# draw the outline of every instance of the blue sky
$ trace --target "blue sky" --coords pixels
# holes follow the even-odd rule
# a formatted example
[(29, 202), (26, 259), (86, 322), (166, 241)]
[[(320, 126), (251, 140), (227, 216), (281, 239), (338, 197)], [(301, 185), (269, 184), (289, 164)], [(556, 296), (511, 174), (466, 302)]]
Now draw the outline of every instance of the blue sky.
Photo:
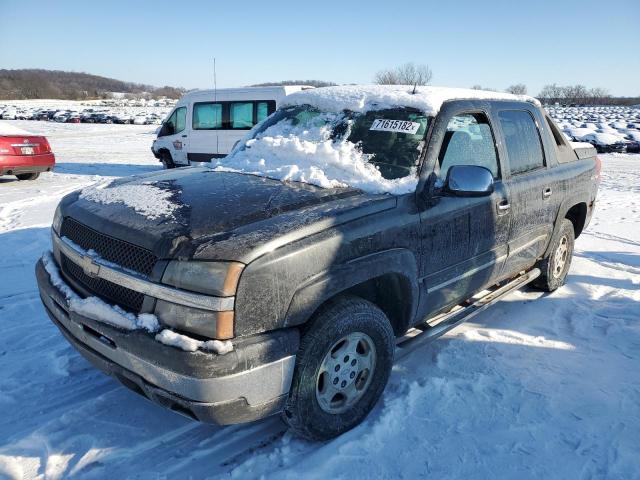
[(640, 95), (640, 0), (632, 0), (444, 1), (319, 1), (172, 1), (58, 1), (0, 0), (0, 68), (40, 68), (81, 71), (147, 84), (207, 88), (213, 85), (212, 60), (216, 56), (218, 88), (289, 79), (318, 79), (342, 83), (370, 83), (376, 71), (410, 61), (429, 64), (434, 73), (432, 84), (468, 87), (475, 84), (501, 89), (515, 83), (527, 83), (530, 93), (537, 94), (544, 83), (581, 84), (604, 87), (616, 95)]

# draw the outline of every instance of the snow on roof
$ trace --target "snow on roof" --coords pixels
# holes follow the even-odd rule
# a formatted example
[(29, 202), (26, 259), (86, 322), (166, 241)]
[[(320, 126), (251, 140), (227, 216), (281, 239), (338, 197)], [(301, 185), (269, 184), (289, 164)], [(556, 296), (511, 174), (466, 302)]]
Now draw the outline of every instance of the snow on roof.
[(5, 122), (1, 122), (0, 125), (0, 136), (18, 136), (33, 135), (33, 134), (25, 130)]
[(533, 97), (490, 91), (456, 88), (422, 86), (416, 87), (416, 93), (412, 93), (415, 87), (404, 85), (357, 85), (355, 86), (346, 86), (326, 87), (294, 93), (288, 96), (281, 102), (281, 106), (292, 106), (308, 104), (324, 111), (339, 112), (343, 110), (349, 110), (358, 112), (398, 107), (413, 107), (429, 115), (436, 115), (444, 102), (456, 99), (472, 99), (525, 101), (540, 106), (539, 102)]

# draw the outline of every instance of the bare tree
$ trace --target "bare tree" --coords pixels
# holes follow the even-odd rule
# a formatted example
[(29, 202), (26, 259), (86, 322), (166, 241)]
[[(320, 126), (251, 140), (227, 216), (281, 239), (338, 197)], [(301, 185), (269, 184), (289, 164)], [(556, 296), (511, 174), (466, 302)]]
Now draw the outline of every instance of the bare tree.
[(526, 95), (527, 93), (527, 88), (525, 84), (515, 84), (506, 88), (506, 92), (513, 94), (520, 95)]
[(430, 81), (432, 77), (432, 72), (428, 65), (422, 64), (417, 65), (410, 62), (395, 68), (382, 70), (376, 73), (374, 80), (375, 83), (383, 85), (427, 85)]
[(485, 87), (481, 85), (477, 84), (471, 86), (471, 89), (476, 90), (493, 91), (497, 91), (493, 88)]

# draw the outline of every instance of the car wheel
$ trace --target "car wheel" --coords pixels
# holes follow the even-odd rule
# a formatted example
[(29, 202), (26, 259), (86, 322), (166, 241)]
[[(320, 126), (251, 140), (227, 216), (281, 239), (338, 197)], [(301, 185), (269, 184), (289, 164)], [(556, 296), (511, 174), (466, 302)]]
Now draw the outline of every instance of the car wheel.
[(541, 271), (541, 276), (532, 282), (532, 286), (550, 292), (555, 290), (564, 284), (570, 267), (571, 263), (575, 240), (573, 224), (567, 219), (563, 219), (557, 237), (554, 241), (549, 255), (540, 262), (537, 266)]
[(386, 315), (374, 304), (358, 297), (346, 296), (331, 301), (316, 314), (304, 331), (297, 356), (291, 389), (282, 417), (296, 435), (312, 440), (326, 440), (337, 436), (351, 429), (363, 421), (378, 401), (387, 383), (392, 368), (395, 346), (395, 339), (392, 327)]
[(40, 173), (36, 172), (37, 173), (33, 173), (19, 174), (15, 176), (19, 179), (17, 180), (36, 180), (40, 175)]
[(165, 169), (170, 169), (175, 168), (175, 165), (173, 161), (170, 153), (166, 152), (162, 152), (161, 157), (161, 161)]

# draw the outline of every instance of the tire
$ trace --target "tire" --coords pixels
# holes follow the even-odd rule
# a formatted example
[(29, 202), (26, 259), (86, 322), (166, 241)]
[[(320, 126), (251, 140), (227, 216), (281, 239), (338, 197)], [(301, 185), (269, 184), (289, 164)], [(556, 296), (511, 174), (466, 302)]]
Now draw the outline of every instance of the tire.
[(329, 302), (313, 317), (303, 334), (296, 361), (292, 384), (283, 414), (283, 419), (295, 434), (310, 440), (321, 441), (336, 437), (361, 423), (375, 406), (386, 386), (392, 367), (395, 348), (395, 336), (389, 320), (379, 308), (370, 302), (355, 296), (343, 296)]
[(532, 286), (545, 291), (551, 292), (557, 289), (565, 283), (568, 272), (570, 268), (574, 246), (575, 238), (573, 223), (567, 219), (563, 219), (561, 223), (559, 231), (550, 250), (550, 254), (536, 265), (542, 272), (540, 276), (532, 284)]
[(161, 157), (161, 161), (165, 169), (171, 169), (176, 167), (173, 161), (170, 153), (166, 152), (162, 152)]
[(31, 180), (29, 181), (36, 180), (40, 175), (41, 174), (37, 172), (35, 173), (30, 173), (20, 174), (16, 175), (17, 179), (22, 181), (27, 180)]

